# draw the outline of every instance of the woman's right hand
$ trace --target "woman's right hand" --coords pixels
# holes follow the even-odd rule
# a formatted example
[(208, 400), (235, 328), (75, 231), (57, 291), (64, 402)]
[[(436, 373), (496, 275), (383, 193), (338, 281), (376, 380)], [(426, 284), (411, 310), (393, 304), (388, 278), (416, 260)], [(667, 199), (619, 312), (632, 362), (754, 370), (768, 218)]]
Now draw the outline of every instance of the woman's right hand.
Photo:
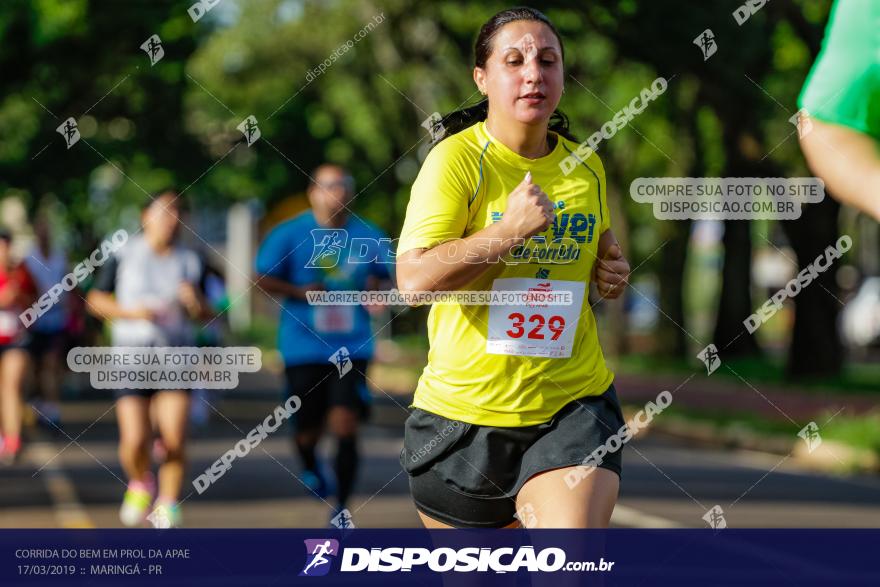
[(5, 309), (13, 306), (18, 294), (18, 288), (9, 282), (6, 287), (0, 290), (0, 308)]
[(500, 222), (512, 238), (524, 240), (544, 231), (552, 224), (554, 217), (554, 207), (546, 193), (541, 190), (540, 186), (532, 182), (531, 173), (527, 172), (525, 177), (519, 185), (508, 195), (506, 208)]
[(294, 297), (305, 300), (308, 300), (308, 293), (315, 291), (315, 292), (326, 291), (326, 287), (323, 283), (319, 282), (313, 282), (306, 284), (297, 286), (293, 286), (295, 289), (295, 295)]
[(127, 310), (125, 318), (133, 320), (144, 320), (152, 322), (156, 321), (157, 317), (157, 313), (154, 309), (144, 306), (140, 306)]

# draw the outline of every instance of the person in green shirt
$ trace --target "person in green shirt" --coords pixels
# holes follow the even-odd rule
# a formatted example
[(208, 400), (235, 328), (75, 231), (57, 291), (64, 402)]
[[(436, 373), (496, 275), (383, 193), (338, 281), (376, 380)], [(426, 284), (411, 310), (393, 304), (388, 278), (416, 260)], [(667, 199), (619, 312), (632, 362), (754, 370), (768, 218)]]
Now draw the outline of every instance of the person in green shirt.
[(853, 206), (880, 221), (880, 3), (875, 0), (837, 0), (832, 9), (821, 51), (806, 81), (799, 98), (800, 114), (798, 125), (801, 147), (811, 170), (825, 182), (828, 193), (843, 203)]

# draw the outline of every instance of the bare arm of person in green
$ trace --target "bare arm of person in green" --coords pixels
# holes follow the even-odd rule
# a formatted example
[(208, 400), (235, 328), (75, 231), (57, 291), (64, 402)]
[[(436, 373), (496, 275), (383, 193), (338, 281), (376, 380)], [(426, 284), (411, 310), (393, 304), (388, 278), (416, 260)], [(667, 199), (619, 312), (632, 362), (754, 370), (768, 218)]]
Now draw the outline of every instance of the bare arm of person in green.
[(828, 192), (841, 202), (856, 207), (880, 222), (880, 3), (873, 0), (838, 0), (832, 10), (821, 52), (808, 77), (799, 99), (802, 111), (798, 125), (801, 147), (811, 170), (825, 182)]

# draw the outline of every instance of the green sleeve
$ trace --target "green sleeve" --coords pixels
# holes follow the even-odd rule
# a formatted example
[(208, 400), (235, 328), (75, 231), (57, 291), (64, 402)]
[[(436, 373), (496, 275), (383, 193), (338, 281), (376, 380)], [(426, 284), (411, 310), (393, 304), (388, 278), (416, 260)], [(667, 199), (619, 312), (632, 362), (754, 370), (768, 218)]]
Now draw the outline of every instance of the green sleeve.
[(799, 97), (799, 106), (817, 119), (846, 126), (880, 139), (880, 3), (876, 0), (837, 0), (833, 6), (820, 53), (809, 74)]

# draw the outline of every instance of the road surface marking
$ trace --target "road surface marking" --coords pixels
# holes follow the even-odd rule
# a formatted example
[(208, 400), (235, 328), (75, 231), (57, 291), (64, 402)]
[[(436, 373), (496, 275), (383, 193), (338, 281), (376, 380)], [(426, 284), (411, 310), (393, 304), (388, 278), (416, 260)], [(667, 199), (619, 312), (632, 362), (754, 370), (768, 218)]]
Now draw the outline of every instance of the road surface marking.
[(627, 506), (624, 506), (618, 503), (615, 507), (611, 519), (611, 524), (634, 528), (683, 528), (686, 527), (668, 519), (648, 514)]
[(78, 496), (71, 480), (58, 463), (52, 460), (58, 449), (51, 444), (44, 442), (34, 442), (29, 445), (29, 452), (31, 460), (36, 465), (50, 461), (40, 473), (44, 480), (53, 503), (56, 520), (61, 528), (95, 528), (94, 524), (79, 501)]

